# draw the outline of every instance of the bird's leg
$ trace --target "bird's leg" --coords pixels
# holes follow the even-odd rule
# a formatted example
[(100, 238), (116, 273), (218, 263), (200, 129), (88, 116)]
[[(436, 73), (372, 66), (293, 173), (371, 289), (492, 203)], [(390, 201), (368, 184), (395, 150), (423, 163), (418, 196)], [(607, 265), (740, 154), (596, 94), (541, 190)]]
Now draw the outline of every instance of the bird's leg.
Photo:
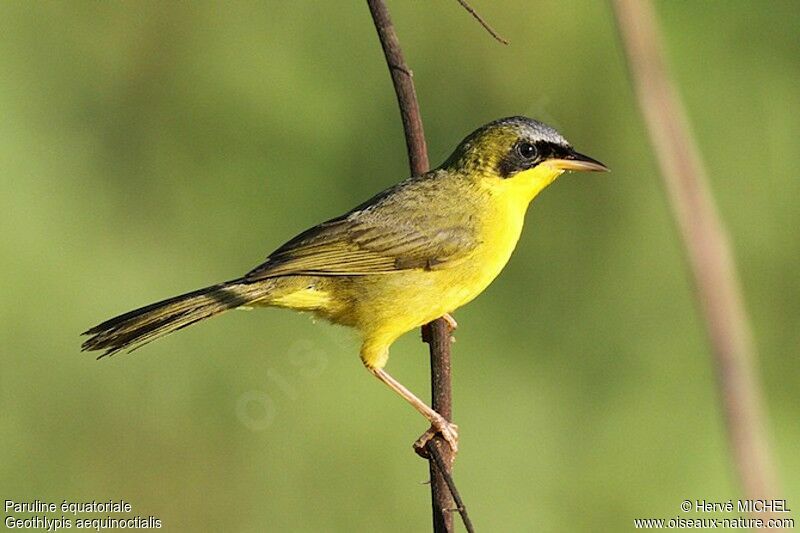
[(399, 382), (383, 370), (376, 368), (367, 368), (372, 374), (402, 397), (416, 409), (420, 413), (431, 422), (431, 428), (422, 435), (414, 444), (415, 449), (420, 450), (436, 433), (440, 433), (450, 446), (454, 454), (458, 451), (458, 439), (457, 426), (449, 422), (442, 416), (430, 407)]
[(450, 328), (451, 332), (457, 329), (458, 328), (458, 324), (454, 317), (452, 316), (448, 313), (447, 313), (442, 316), (442, 317), (447, 323)]

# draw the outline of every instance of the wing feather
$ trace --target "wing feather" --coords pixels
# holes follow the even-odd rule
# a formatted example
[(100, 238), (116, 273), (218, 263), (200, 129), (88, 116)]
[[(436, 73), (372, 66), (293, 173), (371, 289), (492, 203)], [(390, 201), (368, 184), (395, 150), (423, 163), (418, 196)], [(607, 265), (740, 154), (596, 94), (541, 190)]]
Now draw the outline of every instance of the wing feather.
[(410, 269), (435, 269), (465, 257), (477, 244), (475, 232), (465, 224), (459, 225), (431, 205), (419, 205), (430, 201), (437, 196), (432, 194), (433, 180), (416, 179), (407, 181), (382, 193), (345, 215), (325, 222), (302, 233), (279, 248), (262, 264), (246, 275), (246, 279), (255, 280), (278, 276), (296, 275), (346, 276), (393, 273)]

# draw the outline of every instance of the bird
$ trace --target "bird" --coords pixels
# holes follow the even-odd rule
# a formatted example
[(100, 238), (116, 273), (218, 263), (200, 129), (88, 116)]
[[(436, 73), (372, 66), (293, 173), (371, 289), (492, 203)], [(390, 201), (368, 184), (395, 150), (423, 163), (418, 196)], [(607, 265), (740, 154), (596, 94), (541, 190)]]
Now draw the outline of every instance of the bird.
[(97, 359), (125, 350), (132, 351), (156, 339), (206, 319), (236, 308), (275, 307), (310, 313), (333, 323), (354, 328), (361, 338), (360, 359), (367, 370), (417, 409), (432, 424), (416, 443), (421, 446), (438, 432), (455, 452), (458, 445), (458, 428), (385, 371), (391, 344), (404, 333), (444, 316), (453, 327), (452, 312), (474, 299), (500, 274), (518, 243), (529, 203), (566, 171), (609, 171), (603, 163), (580, 153), (555, 129), (530, 117), (514, 116), (492, 121), (469, 134), (440, 166), (422, 175), (407, 178), (347, 212), (300, 233), (270, 254), (264, 262), (240, 277), (148, 305), (102, 322), (82, 334), (90, 336), (82, 344), (82, 351), (103, 351)]

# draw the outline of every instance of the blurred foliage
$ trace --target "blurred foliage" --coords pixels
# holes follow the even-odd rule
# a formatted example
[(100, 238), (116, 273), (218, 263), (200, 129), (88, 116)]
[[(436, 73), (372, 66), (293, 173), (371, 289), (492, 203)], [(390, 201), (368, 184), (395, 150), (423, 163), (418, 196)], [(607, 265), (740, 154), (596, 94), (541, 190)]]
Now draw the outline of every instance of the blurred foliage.
[[(159, 516), (169, 531), (425, 531), (429, 526), (428, 466), (411, 452), (410, 443), (426, 427), (420, 417), (361, 369), (355, 339), (341, 329), (278, 310), (228, 314), (130, 354), (99, 362), (79, 352), (77, 333), (105, 318), (151, 301), (242, 274), (299, 230), (344, 211), (406, 175), (405, 151), (394, 96), (368, 11), (362, 2), (11, 2), (4, 2), (0, 30), (0, 245), (1, 250), (0, 486), (4, 498), (52, 500), (125, 498), (138, 514)], [(634, 517), (675, 516), (681, 500), (738, 498), (702, 325), (647, 139), (633, 99), (609, 7), (600, 1), (475, 2), (475, 6), (512, 44), (506, 48), (493, 41), (455, 2), (389, 3), (417, 85), (433, 162), (442, 161), (469, 130), (500, 116), (523, 113), (552, 123), (581, 150), (610, 165), (612, 174), (565, 176), (535, 202), (517, 252), (501, 277), (480, 298), (460, 312), (454, 359), (455, 418), (463, 437), (455, 475), (477, 525), (492, 531), (623, 530)], [(800, 398), (798, 391), (800, 331), (800, 179), (800, 56), (796, 2), (659, 2), (658, 6), (671, 60), (733, 241), (756, 337), (779, 473), (791, 508), (800, 507)], [(412, 332), (395, 344), (388, 369), (415, 391), (428, 391), (427, 349)]]

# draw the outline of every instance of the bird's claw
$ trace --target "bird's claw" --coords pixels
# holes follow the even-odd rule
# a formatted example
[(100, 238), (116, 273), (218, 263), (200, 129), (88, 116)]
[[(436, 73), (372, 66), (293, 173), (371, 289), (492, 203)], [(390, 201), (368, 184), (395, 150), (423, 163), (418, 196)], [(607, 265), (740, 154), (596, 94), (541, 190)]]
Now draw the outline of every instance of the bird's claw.
[(438, 434), (447, 442), (451, 449), (454, 458), (458, 451), (458, 425), (449, 422), (442, 417), (432, 421), (431, 427), (416, 440), (413, 447), (417, 454), (428, 459), (428, 453), (426, 449), (427, 444)]
[(442, 317), (447, 323), (449, 327), (451, 332), (456, 330), (458, 328), (458, 324), (454, 317), (448, 313), (447, 313), (442, 316)]
[[(445, 313), (441, 318), (445, 323), (447, 325), (448, 333), (452, 334), (456, 330), (458, 326), (458, 324), (452, 315)], [(422, 326), (421, 335), (422, 341), (430, 344), (432, 342), (431, 331), (431, 322)], [(455, 337), (451, 335), (450, 340), (455, 343)]]

